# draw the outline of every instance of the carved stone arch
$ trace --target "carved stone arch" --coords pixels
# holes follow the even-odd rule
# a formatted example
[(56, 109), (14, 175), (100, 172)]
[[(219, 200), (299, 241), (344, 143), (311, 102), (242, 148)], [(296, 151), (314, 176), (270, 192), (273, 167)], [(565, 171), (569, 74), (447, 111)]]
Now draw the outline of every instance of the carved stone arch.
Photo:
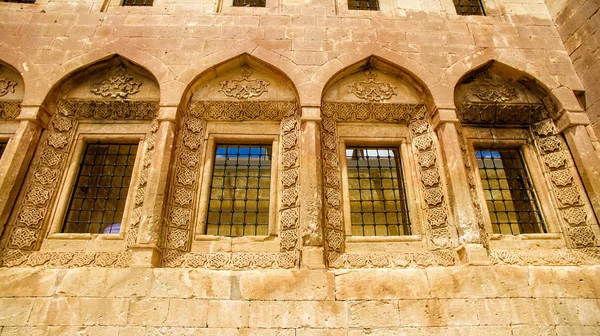
[(20, 106), (24, 96), (24, 81), (19, 71), (12, 66), (0, 60), (0, 120), (14, 120), (19, 114), (21, 109)]
[[(329, 267), (337, 268), (388, 267), (425, 267), (433, 265), (454, 265), (456, 256), (452, 248), (456, 243), (456, 231), (449, 219), (447, 199), (437, 146), (437, 138), (430, 125), (428, 109), (433, 110), (433, 102), (425, 83), (401, 67), (388, 61), (375, 56), (370, 56), (339, 71), (324, 87), (321, 105), (322, 124), (321, 129), (323, 168), (323, 185), (325, 221), (325, 248)], [(383, 124), (405, 124), (407, 137), (405, 141), (410, 148), (408, 158), (418, 168), (417, 172), (408, 171), (405, 175), (416, 173), (415, 181), (421, 181), (415, 189), (415, 195), (425, 209), (415, 209), (414, 218), (423, 218), (422, 233), (425, 238), (423, 244), (428, 248), (415, 253), (387, 252), (362, 253), (358, 252), (349, 253), (345, 251), (345, 228), (348, 223), (344, 224), (344, 202), (342, 195), (340, 145), (341, 141), (338, 129), (338, 122), (351, 123), (358, 123), (367, 128), (370, 123)]]
[[(299, 252), (298, 233), (298, 213), (299, 132), (300, 128), (296, 88), (290, 78), (272, 66), (246, 53), (205, 70), (188, 86), (181, 103), (179, 126), (176, 142), (176, 157), (171, 174), (171, 180), (162, 241), (163, 255), (163, 264), (168, 267), (185, 267), (222, 269), (275, 268), (292, 268), (298, 265)], [(240, 252), (232, 253), (190, 252), (194, 243), (192, 238), (198, 229), (196, 223), (200, 221), (198, 198), (202, 185), (211, 182), (202, 179), (200, 172), (204, 164), (202, 158), (209, 154), (203, 153), (207, 124), (221, 121), (278, 121), (280, 125), (279, 138), (279, 181), (278, 230), (279, 252)]]
[[(1, 260), (4, 266), (30, 265), (123, 267), (129, 265), (131, 254), (130, 250), (110, 252), (83, 251), (73, 252), (40, 252), (40, 247), (58, 207), (58, 197), (67, 175), (68, 167), (72, 165), (70, 158), (75, 157), (76, 139), (80, 124), (112, 124), (117, 125), (126, 122), (134, 122), (146, 132), (142, 145), (142, 158), (137, 157), (139, 178), (133, 178), (136, 184), (132, 190), (131, 216), (124, 235), (123, 249), (130, 247), (136, 240), (140, 214), (143, 204), (146, 181), (154, 147), (160, 92), (156, 79), (144, 69), (121, 56), (113, 55), (88, 66), (75, 70), (54, 85), (42, 104), (50, 117), (41, 137), (17, 200), (0, 243), (3, 248)], [(106, 128), (98, 134), (108, 134)], [(103, 141), (102, 137), (95, 136), (96, 140)]]
[[(525, 130), (527, 141), (533, 143), (536, 160), (541, 163), (541, 172), (552, 196), (545, 201), (545, 209), (554, 209), (554, 214), (545, 213), (550, 222), (558, 221), (568, 245), (573, 248), (593, 248), (598, 245), (598, 229), (589, 200), (580, 179), (572, 156), (564, 136), (559, 132), (555, 122), (563, 112), (560, 100), (536, 79), (522, 71), (492, 60), (469, 72), (461, 77), (454, 90), (454, 101), (459, 121), (457, 129), (470, 186), (471, 198), (477, 213), (480, 228), (485, 236), (484, 219), (480, 198), (477, 194), (475, 169), (471, 163), (470, 152), (463, 126), (487, 127), (492, 132), (497, 129), (518, 128)], [(528, 165), (535, 164), (527, 161)]]

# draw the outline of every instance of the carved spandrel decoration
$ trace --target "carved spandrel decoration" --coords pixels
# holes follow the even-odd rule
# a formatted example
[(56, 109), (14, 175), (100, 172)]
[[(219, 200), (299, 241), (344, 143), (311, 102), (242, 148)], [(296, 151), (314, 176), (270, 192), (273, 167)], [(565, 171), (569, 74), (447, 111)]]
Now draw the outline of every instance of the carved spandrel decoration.
[(15, 93), (15, 87), (19, 84), (9, 79), (2, 77), (2, 73), (3, 74), (5, 70), (4, 66), (0, 65), (0, 97), (6, 96), (6, 95), (11, 93)]
[(392, 85), (392, 84), (376, 80), (377, 76), (377, 71), (370, 69), (363, 72), (367, 80), (353, 83), (348, 85), (349, 92), (354, 94), (357, 98), (373, 102), (378, 102), (390, 99), (393, 95), (397, 95), (396, 91), (396, 86)]
[(16, 101), (0, 101), (0, 119), (5, 120), (14, 120), (20, 113), (21, 109), (20, 102)]
[(140, 87), (142, 83), (134, 78), (129, 74), (127, 73), (128, 69), (125, 66), (121, 65), (113, 70), (113, 75), (110, 77), (98, 83), (93, 84), (93, 86), (90, 91), (95, 94), (103, 97), (116, 98), (121, 98), (123, 99), (140, 92)]
[(263, 93), (268, 92), (268, 88), (269, 83), (265, 81), (257, 79), (249, 79), (253, 72), (246, 66), (241, 66), (241, 79), (227, 80), (220, 83), (221, 87), (219, 91), (223, 93), (226, 97), (241, 99), (247, 99), (261, 96)]
[[(40, 141), (40, 147), (33, 158), (31, 171), (27, 176), (23, 188), (7, 226), (8, 237), (3, 243), (4, 249), (0, 258), (3, 266), (12, 267), (22, 265), (56, 267), (79, 267), (83, 266), (100, 267), (129, 267), (131, 252), (45, 252), (37, 251), (46, 228), (49, 215), (56, 198), (61, 181), (59, 172), (64, 171), (68, 163), (69, 153), (73, 146), (75, 132), (80, 119), (141, 120), (151, 120), (158, 113), (158, 102), (143, 101), (139, 102), (128, 102), (118, 101), (104, 102), (63, 100), (58, 103), (57, 111), (48, 124), (48, 129), (44, 132)], [(135, 202), (132, 218), (125, 235), (126, 245), (130, 246), (136, 239), (140, 212), (143, 202)], [(154, 122), (145, 142), (141, 175), (148, 169), (153, 150), (153, 137), (158, 124)], [(146, 182), (141, 178), (134, 199), (138, 199)]]
[[(285, 101), (253, 102), (231, 102), (191, 101), (183, 119), (177, 141), (178, 154), (172, 181), (173, 188), (169, 197), (168, 216), (163, 240), (164, 248), (163, 260), (166, 267), (178, 267), (219, 269), (294, 268), (298, 263), (298, 208), (297, 195), (299, 164), (297, 160), (299, 147), (298, 141), (299, 123), (296, 103)], [(289, 140), (281, 141), (280, 156), (283, 178), (279, 181), (282, 192), (279, 220), (280, 253), (207, 253), (189, 252), (192, 241), (193, 224), (197, 223), (195, 205), (192, 195), (197, 195), (200, 185), (197, 174), (187, 173), (198, 171), (200, 164), (201, 152), (207, 120), (281, 120), (281, 137)]]
[(467, 95), (472, 95), (485, 102), (498, 103), (505, 103), (513, 100), (516, 96), (517, 89), (509, 82), (502, 78), (488, 72), (486, 72), (479, 76), (471, 83), (470, 89), (467, 93)]

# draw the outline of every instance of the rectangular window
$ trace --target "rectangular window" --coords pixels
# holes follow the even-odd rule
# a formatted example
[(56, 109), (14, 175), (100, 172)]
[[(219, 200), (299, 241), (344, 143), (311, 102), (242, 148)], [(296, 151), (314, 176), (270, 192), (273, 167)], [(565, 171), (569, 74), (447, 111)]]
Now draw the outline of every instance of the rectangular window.
[(521, 155), (519, 149), (501, 149), (479, 148), (474, 151), (483, 186), (486, 201), (494, 233), (509, 234), (540, 233), (546, 232), (534, 192)]
[(19, 3), (35, 3), (35, 0), (2, 0), (2, 2)]
[(153, 0), (125, 0), (122, 2), (122, 6), (152, 6), (153, 4)]
[(359, 236), (390, 236), (411, 235), (407, 202), (404, 182), (398, 149), (393, 147), (346, 147), (346, 154), (349, 197), (351, 216), (352, 235)]
[(233, 2), (233, 6), (236, 7), (266, 7), (266, 0), (234, 0)]
[(353, 10), (379, 10), (379, 4), (378, 0), (348, 0), (348, 9)]
[(85, 148), (79, 168), (77, 177), (62, 232), (71, 233), (116, 234), (120, 232), (121, 223), (134, 167), (138, 144), (124, 143), (88, 143)]
[(210, 191), (208, 215), (206, 227), (207, 235), (217, 235), (233, 237), (243, 236), (268, 235), (270, 192), (271, 180), (272, 146), (263, 144), (241, 145), (222, 144), (216, 146)]
[(454, 0), (454, 3), (457, 14), (462, 15), (486, 15), (485, 10), (483, 6), (482, 0)]
[(7, 144), (7, 142), (0, 142), (0, 158), (1, 158), (6, 148)]

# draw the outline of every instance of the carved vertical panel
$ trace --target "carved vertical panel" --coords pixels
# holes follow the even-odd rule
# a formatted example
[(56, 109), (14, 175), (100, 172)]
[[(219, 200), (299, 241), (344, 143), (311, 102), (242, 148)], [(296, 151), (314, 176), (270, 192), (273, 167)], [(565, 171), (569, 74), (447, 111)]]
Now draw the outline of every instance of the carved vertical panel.
[[(54, 208), (62, 175), (68, 164), (67, 159), (74, 143), (74, 137), (79, 119), (106, 120), (152, 120), (158, 112), (158, 102), (142, 101), (75, 101), (63, 100), (58, 103), (57, 110), (41, 138), (40, 143), (28, 172), (25, 182), (8, 224), (3, 242), (2, 265), (10, 267), (26, 264), (32, 266), (74, 266), (123, 267), (129, 265), (130, 253), (126, 252), (43, 252), (37, 251), (46, 232), (50, 215)], [(136, 193), (136, 207), (140, 207), (143, 200), (143, 178), (140, 176), (140, 184)], [(148, 136), (146, 156), (150, 156), (152, 134)], [(126, 240), (131, 239), (131, 234), (136, 235), (130, 229), (126, 235)], [(144, 163), (144, 170), (149, 165)], [(141, 194), (141, 201), (137, 200)]]

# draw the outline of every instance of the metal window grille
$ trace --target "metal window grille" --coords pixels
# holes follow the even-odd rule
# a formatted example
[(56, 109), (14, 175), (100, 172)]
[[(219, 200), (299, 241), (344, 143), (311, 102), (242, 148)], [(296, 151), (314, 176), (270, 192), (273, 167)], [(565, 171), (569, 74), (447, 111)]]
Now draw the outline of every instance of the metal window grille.
[(19, 3), (35, 3), (35, 0), (1, 0), (2, 2)]
[(268, 235), (272, 151), (270, 145), (254, 144), (252, 145), (217, 145), (215, 156), (209, 200), (209, 206), (207, 222), (207, 234), (235, 237), (253, 235)]
[(233, 5), (233, 6), (238, 7), (266, 7), (266, 0), (234, 0)]
[(70, 202), (63, 230), (64, 233), (100, 233), (104, 234), (119, 233), (124, 210), (138, 147), (138, 144), (110, 143), (91, 143), (86, 145), (83, 157), (80, 165), (76, 183)]
[(359, 236), (388, 236), (411, 235), (411, 230), (403, 176), (397, 148), (375, 147), (346, 147), (346, 153), (351, 216), (352, 234)]
[(123, 6), (152, 6), (153, 4), (153, 0), (123, 0), (122, 5)]
[(481, 0), (454, 0), (454, 4), (456, 9), (457, 14), (462, 15), (481, 15), (486, 16), (485, 10), (483, 4)]
[(351, 10), (379, 10), (379, 5), (378, 0), (348, 0), (348, 8)]
[(0, 142), (0, 158), (1, 158), (6, 148), (7, 144), (6, 142)]
[(499, 149), (481, 148), (476, 150), (476, 159), (481, 177), (488, 209), (494, 233), (511, 234), (534, 233), (541, 233), (546, 231), (533, 188), (524, 165), (519, 149)]

